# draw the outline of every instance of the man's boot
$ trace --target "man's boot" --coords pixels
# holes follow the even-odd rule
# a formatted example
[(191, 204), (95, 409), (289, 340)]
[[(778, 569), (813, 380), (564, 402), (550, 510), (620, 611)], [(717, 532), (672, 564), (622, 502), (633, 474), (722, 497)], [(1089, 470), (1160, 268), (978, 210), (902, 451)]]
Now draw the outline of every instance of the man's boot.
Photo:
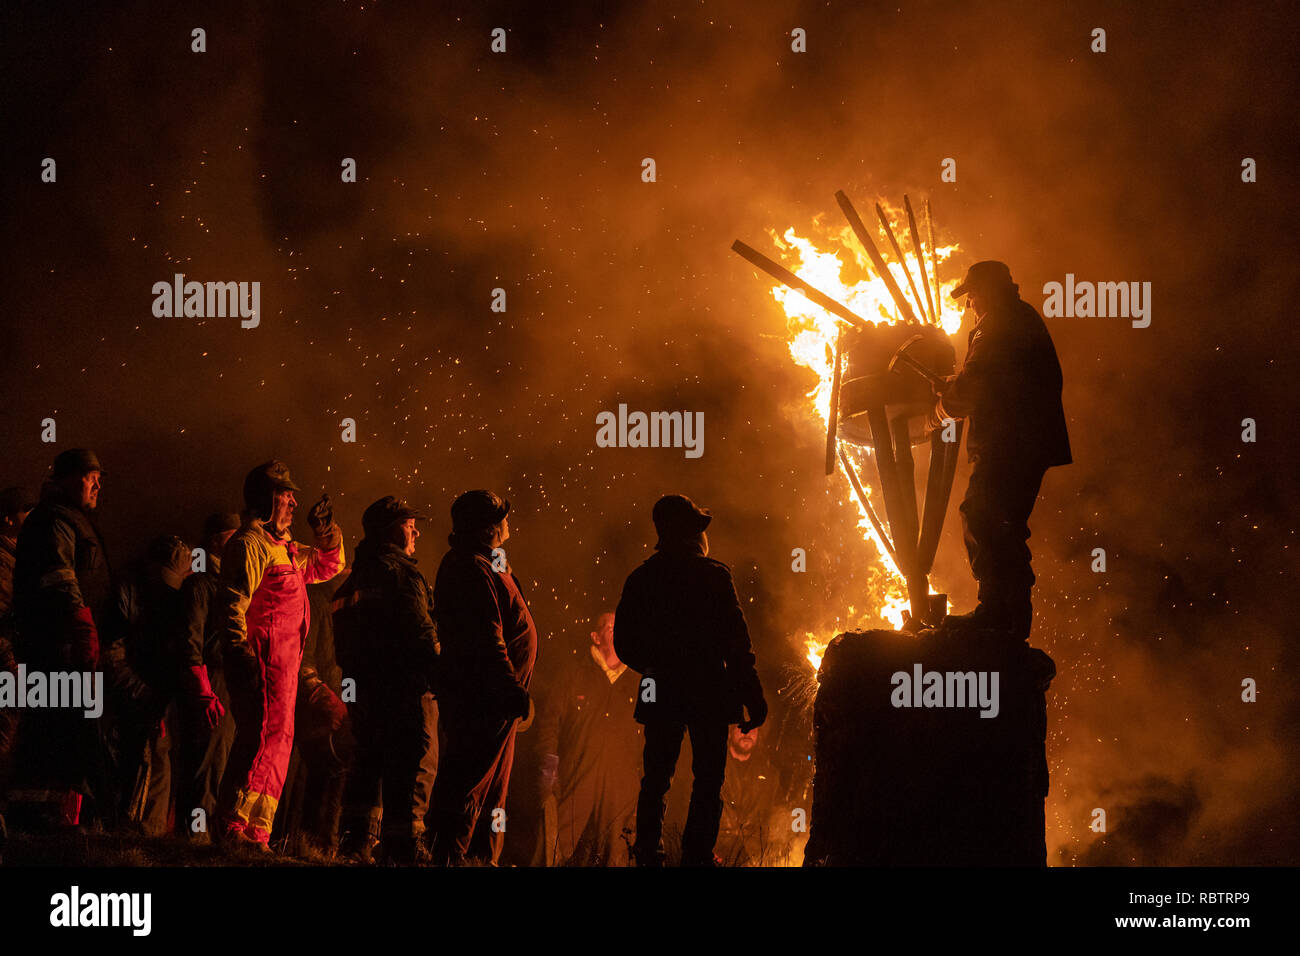
[(1032, 607), (1028, 598), (1012, 601), (981, 601), (974, 610), (965, 614), (946, 616), (942, 626), (955, 632), (994, 631), (1006, 634), (1014, 640), (1027, 641), (1032, 617)]
[(1006, 626), (1006, 620), (1001, 610), (989, 602), (981, 601), (972, 611), (962, 614), (950, 614), (945, 617), (942, 627), (957, 630), (1001, 629)]
[(374, 862), (374, 851), (379, 844), (382, 821), (382, 808), (374, 807), (369, 809), (364, 819), (354, 817), (345, 828), (340, 841), (339, 854), (351, 862), (369, 865)]

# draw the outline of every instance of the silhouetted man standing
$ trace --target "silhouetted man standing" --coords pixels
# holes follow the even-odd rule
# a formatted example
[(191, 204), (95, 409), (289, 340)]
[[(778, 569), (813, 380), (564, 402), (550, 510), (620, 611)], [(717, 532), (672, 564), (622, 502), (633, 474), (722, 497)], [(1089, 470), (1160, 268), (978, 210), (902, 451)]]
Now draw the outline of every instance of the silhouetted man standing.
[(973, 574), (979, 585), (977, 608), (968, 614), (948, 617), (956, 624), (1005, 630), (1021, 640), (1028, 637), (1032, 611), (1029, 597), (1035, 579), (1030, 563), (1028, 522), (1047, 468), (1072, 462), (1061, 397), (1062, 373), (1050, 335), (1038, 311), (1021, 299), (1006, 264), (995, 261), (975, 262), (952, 294), (954, 300), (965, 296), (978, 321), (969, 334), (968, 349), (962, 369), (944, 387), (929, 423), (932, 429), (948, 418), (968, 418), (967, 448), (972, 470), (961, 507), (964, 537)]
[(344, 851), (366, 860), (381, 837), (385, 856), (394, 863), (413, 863), (421, 859), (426, 816), (437, 758), (437, 705), (433, 697), (439, 648), (433, 616), (433, 591), (414, 558), (419, 531), (415, 522), (425, 517), (391, 495), (372, 503), (362, 516), (365, 537), (357, 548), (351, 575), (334, 596), (333, 606), (336, 652), (345, 673), (356, 681), (357, 699), (349, 708), (359, 750), (348, 780), (345, 801), (347, 832)]
[(538, 651), (537, 630), (501, 545), (509, 538), (509, 502), (488, 491), (475, 489), (458, 497), (451, 507), (453, 531), (434, 583), (435, 622), (441, 648), (439, 708), (441, 755), (433, 790), (431, 814), (434, 819), (433, 861), (441, 865), (460, 865), (471, 859), (495, 865), (503, 846), (504, 829), (495, 825), (496, 811), (504, 812), (518, 720), (531, 719), (532, 705), (528, 690)]
[(643, 866), (661, 866), (664, 804), (686, 732), (691, 735), (693, 787), (682, 842), (682, 866), (712, 866), (720, 822), (729, 725), (739, 722), (743, 733), (763, 723), (768, 714), (744, 617), (728, 566), (709, 558), (706, 529), (712, 517), (683, 495), (668, 495), (657, 501), (652, 514), (658, 535), (656, 553), (628, 576), (615, 616), (614, 647), (619, 658), (642, 675), (634, 717), (645, 728), (644, 769), (637, 809), (636, 862)]

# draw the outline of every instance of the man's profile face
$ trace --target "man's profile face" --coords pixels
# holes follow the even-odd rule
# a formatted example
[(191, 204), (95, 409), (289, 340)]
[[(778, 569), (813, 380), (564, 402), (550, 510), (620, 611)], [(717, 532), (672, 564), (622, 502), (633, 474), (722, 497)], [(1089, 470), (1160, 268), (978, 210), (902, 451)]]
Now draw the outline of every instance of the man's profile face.
[(989, 307), (989, 300), (987, 294), (982, 291), (972, 289), (968, 294), (966, 301), (966, 308), (975, 313), (977, 319), (982, 319), (988, 311)]
[(493, 526), (492, 543), (492, 547), (498, 547), (505, 542), (509, 538), (510, 534), (508, 522), (508, 516), (505, 516), (497, 525)]
[(80, 481), (80, 504), (84, 509), (91, 510), (96, 508), (101, 485), (101, 472), (96, 470), (84, 474)]
[(417, 527), (415, 518), (408, 518), (398, 526), (399, 538), (399, 544), (408, 556), (412, 556), (415, 552), (416, 539), (419, 537), (420, 533)]
[(296, 499), (292, 490), (282, 489), (274, 493), (273, 500), (271, 522), (274, 530), (278, 533), (282, 534), (290, 528), (296, 504)]

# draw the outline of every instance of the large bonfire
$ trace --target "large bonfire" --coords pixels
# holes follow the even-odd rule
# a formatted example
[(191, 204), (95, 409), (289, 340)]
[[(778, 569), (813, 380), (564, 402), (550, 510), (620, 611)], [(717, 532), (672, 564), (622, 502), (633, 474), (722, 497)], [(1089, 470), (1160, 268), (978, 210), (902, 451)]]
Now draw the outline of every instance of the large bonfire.
[[(815, 219), (808, 238), (789, 228), (783, 234), (769, 233), (789, 271), (869, 322), (889, 325), (903, 321), (890, 288), (847, 226), (836, 230)], [(878, 626), (883, 622), (896, 629), (902, 626), (909, 603), (904, 577), (868, 515), (866, 506), (855, 494), (843, 469), (837, 469), (833, 480), (839, 494), (853, 502), (859, 513), (857, 532), (874, 546), (876, 560), (866, 583), (864, 608), (848, 607), (847, 618), (823, 633), (806, 633), (803, 639), (808, 661), (819, 669), (823, 652), (835, 634), (851, 626)], [(786, 313), (789, 352), (794, 362), (818, 374), (819, 382), (807, 395), (814, 420), (824, 432), (829, 423), (837, 340), (843, 321), (800, 291), (778, 283), (770, 292)], [(934, 245), (931, 231), (931, 261), (937, 297), (941, 300), (956, 282), (939, 282), (936, 265), (950, 258), (959, 247)], [(911, 288), (917, 315), (927, 314), (911, 277), (897, 263), (886, 263), (897, 289)], [(862, 475), (875, 471), (863, 467), (872, 454), (867, 446), (841, 442), (839, 449)], [(954, 309), (944, 310), (930, 301), (931, 314), (947, 335), (956, 334), (962, 316)], [(896, 232), (907, 228), (902, 209), (880, 206)], [(865, 277), (850, 283), (843, 275), (849, 270)], [(865, 486), (868, 498), (875, 498), (875, 491)]]

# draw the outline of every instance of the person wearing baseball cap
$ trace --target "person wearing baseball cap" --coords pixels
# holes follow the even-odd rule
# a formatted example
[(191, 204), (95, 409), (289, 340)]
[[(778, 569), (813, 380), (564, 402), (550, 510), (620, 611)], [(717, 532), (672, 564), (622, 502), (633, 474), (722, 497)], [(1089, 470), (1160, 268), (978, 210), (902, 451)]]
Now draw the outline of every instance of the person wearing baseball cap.
[(418, 525), (426, 516), (392, 495), (371, 503), (362, 516), (365, 537), (357, 547), (351, 572), (332, 601), (336, 656), (345, 673), (356, 681), (356, 700), (348, 708), (357, 749), (344, 794), (342, 854), (368, 863), (376, 843), (389, 863), (411, 864), (427, 856), (422, 840), (438, 756), (436, 687), (439, 644), (433, 617), (433, 590), (420, 570), (415, 555)]
[(1035, 579), (1030, 561), (1028, 522), (1047, 468), (1072, 462), (1061, 396), (1062, 373), (1052, 339), (1038, 311), (1020, 298), (1006, 263), (988, 260), (973, 263), (951, 294), (957, 300), (964, 298), (975, 323), (968, 333), (968, 347), (962, 369), (938, 390), (938, 399), (926, 425), (933, 431), (952, 419), (967, 421), (967, 450), (972, 469), (961, 511), (967, 555), (978, 586), (978, 605), (971, 613), (947, 617), (944, 627), (999, 631), (1027, 640), (1032, 616), (1031, 591)]
[(643, 676), (633, 718), (644, 727), (643, 777), (638, 802), (634, 856), (638, 866), (663, 866), (662, 831), (666, 796), (672, 781), (684, 734), (691, 734), (693, 783), (687, 820), (682, 834), (682, 866), (712, 866), (723, 806), (720, 795), (724, 781), (729, 725), (739, 724), (743, 734), (765, 722), (768, 710), (757, 671), (747, 626), (728, 566), (710, 557), (706, 529), (712, 516), (686, 496), (674, 494), (658, 499), (651, 514), (658, 536), (654, 554), (628, 576), (615, 614), (614, 647), (619, 659)]
[(299, 675), (309, 622), (307, 584), (332, 580), (344, 567), (342, 536), (325, 494), (310, 510), (308, 518), (315, 539), (311, 547), (294, 541), (290, 529), (298, 490), (284, 461), (272, 460), (251, 469), (244, 483), (245, 522), (226, 544), (215, 608), (236, 734), (222, 783), (219, 802), (220, 836), (230, 844), (269, 853), (269, 839), (293, 744), (293, 722)]
[[(95, 520), (103, 470), (97, 455), (88, 449), (69, 449), (57, 455), (38, 504), (29, 513), (16, 539), (14, 576), (14, 609), (18, 656), (33, 671), (97, 671), (100, 666), (100, 636), (112, 606), (113, 576), (103, 538)], [(82, 822), (82, 804), (87, 798), (102, 818), (112, 821), (113, 808), (110, 783), (98, 721), (84, 719), (80, 713), (60, 708), (29, 710), (24, 716), (24, 731), (17, 774), (23, 788), (58, 793), (58, 807), (50, 807), (60, 825), (75, 826)]]
[(439, 714), (444, 743), (432, 797), (434, 863), (457, 866), (471, 860), (495, 864), (503, 845), (504, 832), (492, 825), (494, 812), (504, 806), (513, 759), (515, 736), (521, 721), (530, 722), (534, 711), (529, 689), (538, 651), (537, 628), (501, 546), (509, 539), (510, 502), (485, 489), (462, 493), (452, 504), (450, 546), (439, 567), (434, 584), (435, 617), (442, 651)]

